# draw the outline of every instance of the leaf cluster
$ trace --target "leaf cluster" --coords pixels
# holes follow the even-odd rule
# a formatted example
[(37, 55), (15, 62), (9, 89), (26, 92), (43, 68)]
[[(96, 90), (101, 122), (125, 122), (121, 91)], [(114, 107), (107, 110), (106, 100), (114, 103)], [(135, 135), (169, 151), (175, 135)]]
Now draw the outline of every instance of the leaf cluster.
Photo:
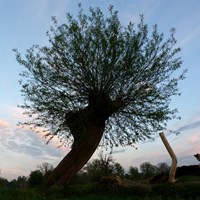
[(184, 78), (184, 72), (179, 72), (182, 63), (181, 58), (176, 56), (180, 49), (176, 47), (176, 40), (174, 36), (175, 30), (171, 30), (169, 38), (165, 40), (164, 35), (159, 33), (156, 24), (153, 28), (151, 33), (149, 33), (147, 24), (144, 23), (144, 17), (141, 16), (140, 21), (137, 25), (130, 23), (125, 27), (120, 23), (117, 12), (110, 5), (109, 10), (109, 15), (105, 16), (99, 8), (90, 8), (90, 14), (86, 15), (81, 8), (76, 18), (67, 12), (66, 19), (66, 23), (59, 25), (55, 17), (52, 18), (54, 24), (47, 33), (49, 40), (49, 46), (40, 47), (36, 45), (26, 51), (25, 58), (15, 49), (17, 61), (25, 67), (25, 71), (21, 73), (22, 79), (20, 82), (22, 86), (22, 91), (25, 101), (21, 107), (25, 108), (26, 112), (32, 119), (26, 123), (34, 128), (39, 127), (45, 128), (47, 135), (52, 136), (58, 135), (61, 140), (69, 144), (74, 140), (68, 127), (65, 122), (66, 113), (73, 112), (86, 108), (89, 103), (89, 96), (92, 94), (105, 94), (113, 101), (120, 99), (124, 104), (118, 111), (112, 114), (106, 122), (106, 130), (102, 140), (102, 145), (116, 146), (121, 145), (132, 145), (139, 140), (143, 140), (150, 137), (158, 131), (163, 130), (166, 126), (166, 122), (176, 117), (177, 110), (168, 108), (172, 97), (179, 94), (178, 87), (178, 81)]

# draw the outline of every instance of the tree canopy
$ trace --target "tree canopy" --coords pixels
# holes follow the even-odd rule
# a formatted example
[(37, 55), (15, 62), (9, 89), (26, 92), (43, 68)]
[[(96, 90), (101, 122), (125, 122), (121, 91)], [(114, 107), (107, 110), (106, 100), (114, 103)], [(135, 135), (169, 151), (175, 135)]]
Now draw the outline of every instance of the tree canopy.
[[(17, 61), (25, 67), (25, 71), (21, 73), (22, 78), (21, 83), (25, 101), (23, 106), (31, 119), (26, 123), (34, 128), (43, 127), (46, 131), (46, 135), (50, 139), (55, 136), (60, 137), (62, 143), (72, 145), (72, 151), (67, 158), (64, 158), (59, 168), (55, 169), (56, 173), (51, 182), (60, 180), (60, 184), (73, 173), (69, 170), (64, 172), (64, 167), (68, 162), (74, 168), (74, 172), (80, 169), (89, 159), (99, 144), (106, 147), (134, 145), (137, 141), (152, 137), (156, 133), (165, 129), (168, 121), (176, 117), (177, 110), (170, 108), (171, 97), (179, 94), (178, 81), (184, 78), (184, 70), (180, 71), (182, 60), (176, 55), (181, 49), (176, 47), (175, 30), (171, 29), (169, 38), (165, 39), (164, 34), (158, 32), (156, 24), (150, 33), (142, 15), (138, 24), (130, 22), (126, 27), (121, 24), (117, 12), (110, 6), (108, 15), (104, 16), (100, 8), (90, 8), (88, 16), (81, 8), (76, 18), (67, 12), (66, 23), (59, 25), (53, 16), (53, 25), (47, 33), (50, 45), (42, 47), (35, 45), (28, 49), (24, 58), (15, 49)], [(74, 158), (78, 155), (83, 157), (78, 161)], [(59, 179), (62, 173), (66, 173), (63, 178)]]
[[(164, 33), (158, 33), (157, 24), (153, 28), (152, 33), (148, 33), (148, 26), (144, 22), (143, 16), (141, 16), (140, 21), (137, 25), (130, 22), (126, 27), (121, 24), (118, 17), (118, 12), (111, 6), (109, 9), (109, 17), (105, 16), (99, 8), (90, 8), (90, 15), (85, 15), (81, 8), (77, 19), (68, 13), (66, 23), (59, 25), (53, 16), (54, 25), (47, 34), (49, 38), (49, 46), (40, 47), (36, 45), (27, 50), (25, 60), (21, 56), (16, 49), (16, 57), (19, 63), (25, 66), (26, 70), (21, 75), (23, 78), (21, 82), (25, 103), (21, 107), (26, 109), (28, 115), (34, 119), (27, 124), (46, 128), (49, 136), (59, 136), (61, 140), (69, 144), (73, 141), (71, 130), (66, 120), (67, 114), (92, 106), (100, 112), (102, 107), (106, 107), (109, 101), (119, 107), (119, 109), (113, 110), (106, 119), (106, 126), (105, 133), (102, 140), (102, 145), (131, 145), (140, 140), (150, 137), (158, 131), (165, 129), (167, 121), (176, 117), (177, 110), (169, 108), (172, 95), (179, 95), (178, 86), (178, 81), (183, 78), (183, 73), (176, 73), (181, 66), (181, 58), (176, 56), (180, 49), (176, 47), (176, 40), (174, 37), (175, 29), (171, 30), (169, 39), (164, 40)], [(100, 97), (104, 103), (102, 105)]]

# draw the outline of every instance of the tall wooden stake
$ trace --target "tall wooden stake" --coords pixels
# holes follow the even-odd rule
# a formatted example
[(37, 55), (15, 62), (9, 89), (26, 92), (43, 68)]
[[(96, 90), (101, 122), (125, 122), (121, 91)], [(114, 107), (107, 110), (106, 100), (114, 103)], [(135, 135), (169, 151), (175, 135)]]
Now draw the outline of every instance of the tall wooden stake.
[(170, 171), (169, 176), (168, 182), (172, 183), (176, 182), (175, 177), (177, 165), (177, 159), (175, 153), (174, 154), (173, 150), (167, 140), (163, 132), (159, 133), (159, 134), (166, 148), (172, 159), (172, 163)]

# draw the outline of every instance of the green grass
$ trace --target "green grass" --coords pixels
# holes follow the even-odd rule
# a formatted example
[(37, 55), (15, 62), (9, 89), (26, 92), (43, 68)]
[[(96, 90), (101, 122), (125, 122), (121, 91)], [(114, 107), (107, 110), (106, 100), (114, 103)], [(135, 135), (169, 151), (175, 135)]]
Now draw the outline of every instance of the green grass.
[(44, 199), (42, 195), (42, 194), (35, 192), (37, 191), (31, 190), (27, 190), (11, 189), (0, 189), (0, 200), (23, 200), (21, 199), (28, 200), (37, 200)]
[(137, 186), (128, 188), (121, 188), (117, 194), (111, 193), (102, 189), (97, 188), (96, 184), (72, 185), (65, 188), (55, 186), (51, 187), (49, 191), (45, 194), (42, 193), (35, 189), (28, 189), (26, 190), (18, 189), (0, 188), (0, 200), (200, 200), (200, 183), (196, 182), (193, 178), (191, 182), (187, 182), (188, 177), (179, 180), (176, 184), (169, 184), (165, 183), (161, 184), (156, 184), (146, 188)]
[(170, 197), (164, 198), (163, 196), (159, 196), (149, 197), (148, 196), (142, 197), (122, 197), (112, 196), (114, 197), (99, 195), (89, 195), (85, 197), (77, 197), (65, 198), (62, 200), (164, 200), (162, 199), (171, 200), (200, 200), (200, 197), (195, 198), (191, 198), (185, 199), (181, 197), (178, 197), (174, 198)]
[(200, 182), (200, 177), (198, 176), (181, 176), (183, 177), (179, 177), (177, 180), (177, 183), (181, 182), (179, 183), (188, 182)]
[(95, 194), (89, 194), (85, 196), (71, 196), (71, 197), (67, 195), (62, 197), (57, 197), (54, 195), (50, 196), (46, 196), (34, 190), (23, 190), (25, 191), (19, 190), (14, 190), (12, 189), (8, 190), (3, 189), (5, 190), (0, 190), (0, 200), (164, 200), (162, 199), (171, 200), (181, 200), (185, 199), (190, 200), (200, 200), (200, 197), (193, 198), (191, 197), (185, 198), (177, 196), (176, 197), (172, 197), (168, 196), (151, 194), (152, 195), (145, 195), (142, 197), (134, 196), (128, 196), (126, 195), (124, 196), (120, 194), (109, 194), (105, 195)]

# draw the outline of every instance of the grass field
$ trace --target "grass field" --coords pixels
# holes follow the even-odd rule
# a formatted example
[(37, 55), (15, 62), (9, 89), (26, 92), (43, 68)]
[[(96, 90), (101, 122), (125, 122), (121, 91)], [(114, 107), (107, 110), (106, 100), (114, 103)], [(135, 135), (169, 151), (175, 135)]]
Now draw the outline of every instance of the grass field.
[(57, 187), (53, 187), (45, 194), (41, 192), (37, 189), (18, 189), (0, 188), (0, 200), (141, 200), (200, 200), (200, 184), (199, 177), (197, 180), (193, 177), (182, 177), (178, 182), (174, 184), (162, 183), (151, 185), (147, 184), (141, 185), (143, 184), (136, 184), (130, 187), (126, 187), (120, 188), (117, 193), (113, 193), (109, 191), (105, 191), (104, 189), (97, 188), (96, 184), (71, 185), (65, 188)]
[(112, 194), (88, 194), (83, 196), (79, 196), (59, 195), (51, 195), (53, 196), (41, 194), (36, 191), (26, 190), (28, 191), (10, 190), (1, 190), (0, 195), (0, 200), (141, 200), (190, 200), (200, 200), (200, 195), (196, 196), (196, 195), (187, 196), (189, 195), (184, 196), (182, 195), (170, 195), (162, 194), (164, 195), (158, 194), (146, 194), (138, 196), (133, 194), (132, 195)]

